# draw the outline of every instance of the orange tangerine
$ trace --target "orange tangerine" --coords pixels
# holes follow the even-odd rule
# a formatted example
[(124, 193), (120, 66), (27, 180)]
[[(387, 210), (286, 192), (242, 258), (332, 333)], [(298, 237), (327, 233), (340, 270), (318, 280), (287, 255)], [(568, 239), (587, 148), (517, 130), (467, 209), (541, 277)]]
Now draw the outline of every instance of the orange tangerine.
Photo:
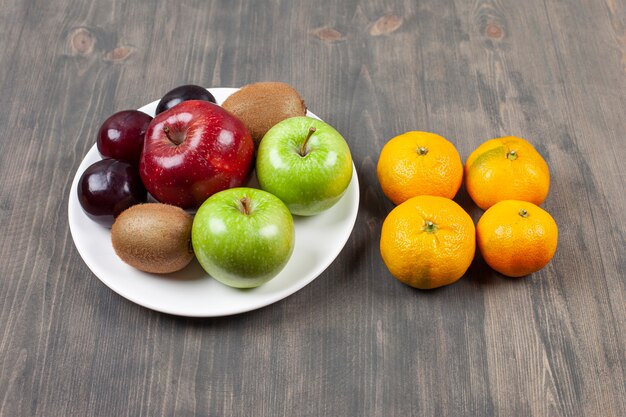
[(382, 259), (393, 276), (401, 282), (419, 289), (430, 289), (450, 284), (461, 278), (470, 266), (475, 253), (475, 229), (472, 219), (457, 203), (444, 197), (423, 195), (411, 198), (393, 209), (383, 222), (381, 233), (380, 248)]
[(480, 219), (476, 227), (478, 247), (485, 261), (490, 267), (504, 275), (512, 277), (519, 277), (531, 274), (541, 269), (548, 264), (553, 257), (556, 250), (558, 238), (558, 231), (557, 224), (549, 213), (532, 203), (518, 200), (506, 200), (497, 203), (487, 210)]
[(550, 176), (548, 165), (542, 157), (528, 141), (517, 137), (510, 136), (488, 140), (471, 153), (464, 166), (466, 189), (476, 205), (485, 210), (500, 201), (512, 199), (528, 201), (538, 205), (546, 199), (549, 190)]
[(380, 154), (377, 166), (377, 174), (384, 194), (396, 205), (418, 195), (434, 195), (452, 199), (458, 191), (462, 182), (463, 172), (463, 166), (459, 155), (453, 144), (441, 136), (427, 132), (411, 131), (390, 139), (383, 148)]

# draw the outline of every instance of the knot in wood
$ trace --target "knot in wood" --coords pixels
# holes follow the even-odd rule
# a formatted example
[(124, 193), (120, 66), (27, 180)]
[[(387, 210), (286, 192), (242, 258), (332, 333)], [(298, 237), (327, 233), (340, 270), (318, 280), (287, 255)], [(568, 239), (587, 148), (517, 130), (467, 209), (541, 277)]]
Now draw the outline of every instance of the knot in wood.
[(128, 58), (132, 53), (134, 49), (130, 47), (124, 46), (119, 46), (109, 51), (105, 54), (104, 59), (108, 61), (119, 62), (124, 60)]
[(504, 34), (504, 29), (499, 25), (493, 22), (487, 24), (485, 31), (486, 36), (492, 39), (499, 39), (503, 38)]
[(379, 18), (370, 28), (369, 32), (371, 36), (376, 36), (388, 34), (396, 31), (402, 25), (403, 21), (401, 17), (393, 15), (386, 15)]
[(92, 53), (95, 47), (96, 39), (92, 32), (85, 28), (81, 27), (73, 30), (70, 35), (70, 46), (73, 53), (81, 55), (87, 55)]
[(326, 27), (315, 29), (312, 33), (321, 40), (330, 43), (338, 42), (346, 39), (345, 38), (344, 35), (338, 31), (334, 29)]

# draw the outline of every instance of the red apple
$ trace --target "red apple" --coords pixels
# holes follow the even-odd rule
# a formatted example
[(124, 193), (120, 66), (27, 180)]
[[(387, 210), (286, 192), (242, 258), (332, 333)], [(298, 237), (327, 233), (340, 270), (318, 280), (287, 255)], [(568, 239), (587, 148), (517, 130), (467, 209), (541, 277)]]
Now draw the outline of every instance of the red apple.
[(140, 175), (147, 190), (159, 202), (175, 205), (184, 208), (196, 208), (214, 193), (226, 189), (243, 185), (247, 180), (252, 167), (254, 152), (254, 145), (249, 132), (240, 120), (219, 106), (208, 101), (188, 100), (157, 115), (150, 124), (146, 133), (140, 161)]

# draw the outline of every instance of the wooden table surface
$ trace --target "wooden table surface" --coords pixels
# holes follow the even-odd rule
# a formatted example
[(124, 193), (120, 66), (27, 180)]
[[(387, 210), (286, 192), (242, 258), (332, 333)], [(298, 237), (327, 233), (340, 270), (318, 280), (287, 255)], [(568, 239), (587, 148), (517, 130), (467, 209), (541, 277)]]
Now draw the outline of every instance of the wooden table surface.
[[(0, 275), (0, 416), (626, 416), (626, 168), (626, 1), (617, 0), (292, 1), (174, 1), (0, 0), (0, 175), (0, 200), (2, 240)], [(80, 258), (69, 231), (67, 213), (72, 177), (88, 149), (93, 145), (100, 123), (113, 112), (149, 103), (179, 84), (194, 83), (209, 87), (239, 86), (261, 80), (287, 81), (299, 90), (310, 108), (344, 134), (351, 147), (360, 182), (360, 208), (354, 230), (339, 258), (310, 285), (278, 303), (249, 313), (215, 319), (191, 319), (154, 312), (122, 298), (100, 282)], [(382, 194), (375, 171), (378, 154), (387, 139), (409, 130), (435, 131), (454, 142), (463, 160), (485, 139), (513, 134), (530, 140), (550, 164), (552, 177), (550, 195), (543, 205), (559, 223), (559, 245), (553, 261), (543, 270), (523, 279), (506, 279), (477, 259), (459, 283), (433, 291), (417, 291), (393, 279), (378, 254), (381, 223), (393, 206)], [(481, 214), (462, 188), (456, 199), (477, 220)]]

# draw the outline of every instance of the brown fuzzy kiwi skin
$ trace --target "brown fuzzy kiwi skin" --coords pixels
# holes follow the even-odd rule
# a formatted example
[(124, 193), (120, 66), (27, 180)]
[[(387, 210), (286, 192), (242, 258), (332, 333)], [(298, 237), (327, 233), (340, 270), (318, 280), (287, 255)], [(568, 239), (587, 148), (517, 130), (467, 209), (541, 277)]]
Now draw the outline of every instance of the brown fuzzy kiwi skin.
[(189, 264), (194, 256), (191, 246), (191, 231), (193, 218), (181, 208), (161, 203), (146, 203), (132, 206), (121, 213), (116, 219), (111, 230), (112, 244), (116, 254), (126, 263), (135, 268), (145, 272), (163, 274), (179, 271)]
[(291, 85), (281, 82), (259, 82), (244, 86), (225, 100), (222, 107), (236, 116), (247, 126), (256, 148), (267, 131), (276, 124), (287, 118), (306, 115), (307, 107), (297, 91)]

